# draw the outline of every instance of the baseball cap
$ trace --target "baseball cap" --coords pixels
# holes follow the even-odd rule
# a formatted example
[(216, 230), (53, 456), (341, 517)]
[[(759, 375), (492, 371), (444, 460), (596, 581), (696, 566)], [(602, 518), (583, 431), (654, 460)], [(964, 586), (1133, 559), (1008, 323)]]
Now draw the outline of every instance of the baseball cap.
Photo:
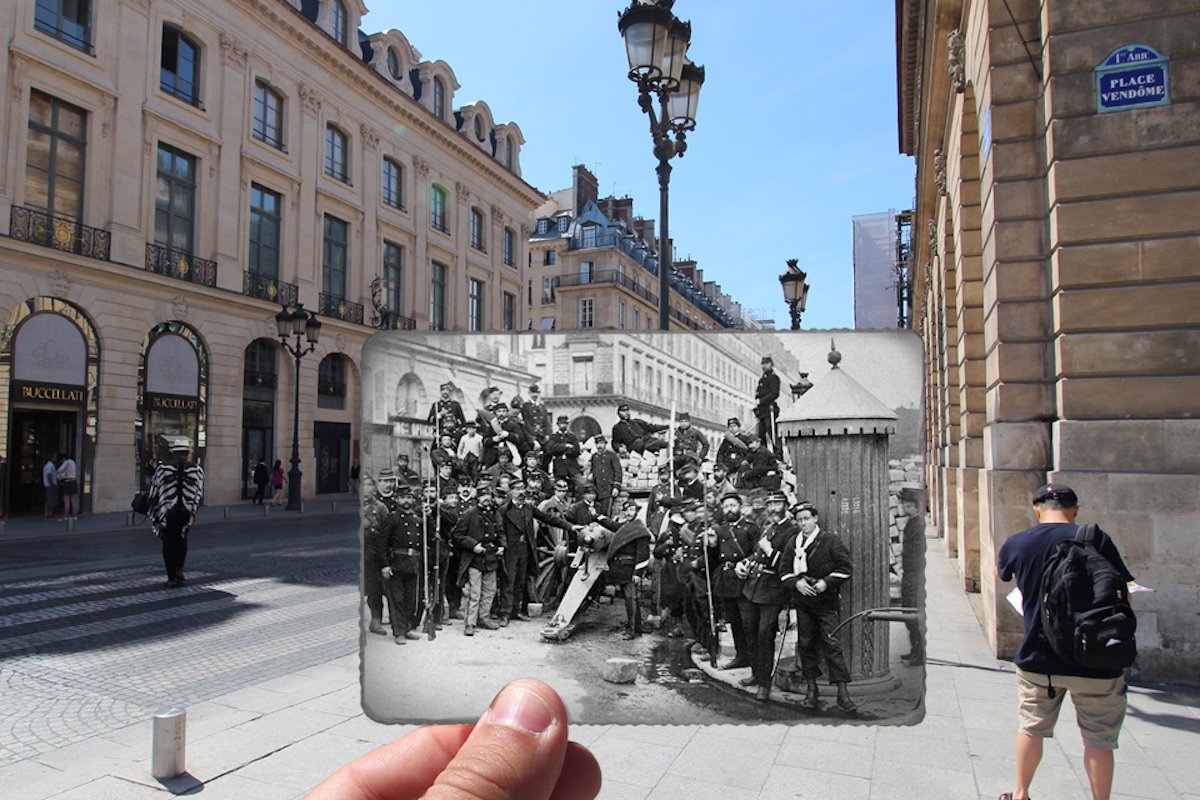
[(1036, 505), (1048, 501), (1054, 501), (1065, 507), (1076, 507), (1078, 503), (1078, 497), (1074, 490), (1067, 486), (1062, 484), (1049, 483), (1037, 489), (1032, 498), (1032, 504)]

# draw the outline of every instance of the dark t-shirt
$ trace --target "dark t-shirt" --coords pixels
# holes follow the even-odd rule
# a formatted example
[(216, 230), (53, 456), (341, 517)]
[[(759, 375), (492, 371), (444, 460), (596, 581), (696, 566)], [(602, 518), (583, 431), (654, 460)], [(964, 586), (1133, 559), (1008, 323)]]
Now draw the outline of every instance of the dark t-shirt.
[[(1059, 542), (1075, 538), (1078, 529), (1077, 525), (1069, 523), (1049, 523), (1037, 525), (1010, 538), (1001, 547), (997, 560), (997, 566), (1001, 579), (1007, 581), (1015, 577), (1023, 599), (1025, 635), (1014, 659), (1014, 664), (1024, 670), (1041, 674), (1105, 678), (1113, 678), (1122, 675), (1122, 670), (1102, 670), (1088, 669), (1062, 659), (1053, 651), (1040, 632), (1041, 600), (1041, 581), (1045, 563)], [(1099, 552), (1110, 561), (1126, 581), (1134, 580), (1111, 539), (1102, 530), (1099, 534)]]

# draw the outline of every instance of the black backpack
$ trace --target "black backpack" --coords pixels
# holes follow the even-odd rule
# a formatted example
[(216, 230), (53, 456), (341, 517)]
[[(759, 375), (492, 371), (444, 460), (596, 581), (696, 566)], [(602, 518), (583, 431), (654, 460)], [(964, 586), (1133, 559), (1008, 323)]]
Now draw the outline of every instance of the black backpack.
[(1132, 665), (1137, 654), (1135, 636), (1137, 621), (1130, 604), (1127, 584), (1118, 570), (1099, 550), (1098, 526), (1093, 524), (1080, 527), (1074, 539), (1060, 542), (1045, 563), (1042, 575), (1042, 598), (1041, 629), (1043, 636), (1057, 655), (1067, 661), (1089, 669), (1106, 670), (1123, 669)]

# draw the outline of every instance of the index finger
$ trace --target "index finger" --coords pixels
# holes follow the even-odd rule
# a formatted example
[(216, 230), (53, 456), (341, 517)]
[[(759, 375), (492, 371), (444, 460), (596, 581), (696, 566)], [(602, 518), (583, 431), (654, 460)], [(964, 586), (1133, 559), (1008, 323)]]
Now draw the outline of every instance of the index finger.
[(382, 796), (402, 800), (421, 797), (433, 784), (470, 735), (475, 725), (459, 724), (422, 727), (349, 763), (309, 793), (304, 800), (376, 800)]

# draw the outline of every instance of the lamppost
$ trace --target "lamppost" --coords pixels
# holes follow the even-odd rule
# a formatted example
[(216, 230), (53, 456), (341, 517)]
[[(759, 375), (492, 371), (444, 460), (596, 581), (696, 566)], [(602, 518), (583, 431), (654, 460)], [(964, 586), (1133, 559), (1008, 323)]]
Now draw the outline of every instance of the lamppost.
[(800, 330), (800, 316), (805, 310), (809, 286), (806, 281), (807, 276), (805, 272), (798, 267), (798, 259), (787, 259), (788, 270), (778, 277), (791, 314), (791, 330)]
[[(284, 350), (293, 356), (295, 364), (295, 373), (292, 453), (291, 458), (291, 468), (288, 474), (288, 501), (285, 510), (298, 511), (301, 506), (301, 478), (299, 448), (299, 434), (300, 362), (304, 356), (314, 351), (319, 338), (322, 325), (315, 312), (306, 311), (301, 303), (291, 312), (285, 304), (275, 317), (279, 337)], [(307, 340), (308, 346), (305, 350), (303, 336)], [(290, 336), (294, 336), (294, 344), (288, 341)]]
[[(632, 0), (630, 7), (619, 15), (618, 28), (625, 42), (629, 67), (628, 77), (638, 86), (640, 106), (649, 118), (660, 189), (659, 292), (659, 328), (668, 331), (670, 315), (670, 271), (674, 265), (669, 243), (668, 192), (672, 158), (686, 151), (686, 132), (694, 130), (699, 92), (704, 80), (704, 68), (691, 63), (686, 56), (691, 33), (690, 23), (681, 21), (670, 11), (675, 0)], [(655, 109), (655, 96), (658, 101), (658, 113)]]

